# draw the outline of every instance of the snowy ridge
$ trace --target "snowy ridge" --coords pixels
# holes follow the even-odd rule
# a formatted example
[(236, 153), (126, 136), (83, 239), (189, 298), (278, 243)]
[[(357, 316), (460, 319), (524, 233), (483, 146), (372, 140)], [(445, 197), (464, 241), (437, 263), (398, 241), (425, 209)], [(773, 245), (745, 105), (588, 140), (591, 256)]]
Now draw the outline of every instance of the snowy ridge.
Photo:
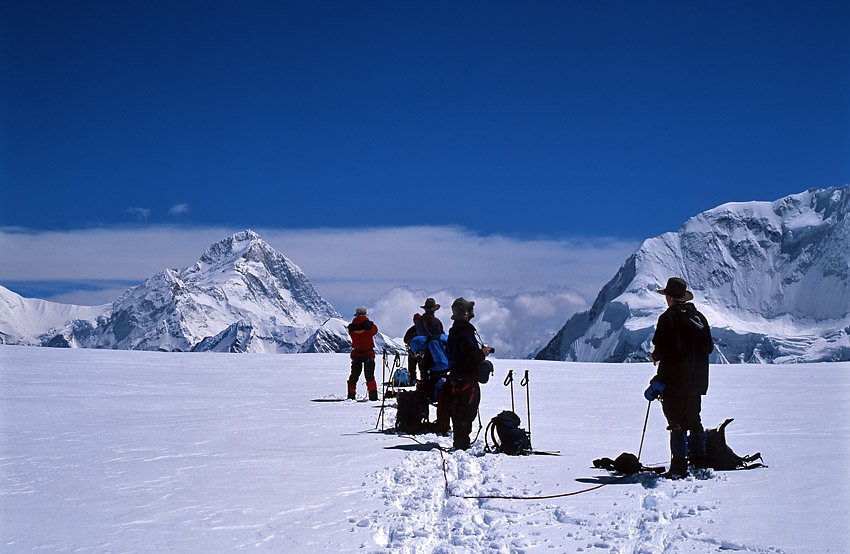
[(629, 258), (599, 294), (590, 310), (574, 315), (545, 348), (536, 355), (537, 359), (610, 362), (647, 361), (654, 325), (665, 304), (656, 292), (670, 276), (682, 276), (695, 294), (695, 304), (708, 318), (717, 347), (712, 362), (809, 362), (850, 360), (850, 186), (823, 190), (815, 189), (775, 201), (725, 204), (690, 219), (679, 231), (649, 239)]
[(73, 320), (83, 320), (93, 322), (97, 316), (105, 310), (108, 305), (98, 306), (79, 306), (58, 303), (37, 299), (24, 298), (0, 285), (0, 344), (40, 345), (42, 341), (38, 338), (48, 329), (61, 327)]

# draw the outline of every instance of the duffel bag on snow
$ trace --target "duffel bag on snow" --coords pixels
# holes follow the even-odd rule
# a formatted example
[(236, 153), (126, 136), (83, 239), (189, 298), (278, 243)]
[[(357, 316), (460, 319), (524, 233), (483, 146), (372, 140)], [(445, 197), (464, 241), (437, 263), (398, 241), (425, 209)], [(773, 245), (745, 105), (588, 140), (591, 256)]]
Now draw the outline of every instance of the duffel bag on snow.
[[(725, 428), (735, 419), (729, 418), (716, 428), (707, 430), (706, 433), (706, 454), (707, 456), (706, 465), (711, 468), (717, 470), (726, 470), (749, 469), (760, 467), (768, 467), (764, 464), (760, 453), (744, 456), (737, 455), (727, 444), (725, 434)], [(756, 462), (756, 460), (761, 460), (761, 462)]]

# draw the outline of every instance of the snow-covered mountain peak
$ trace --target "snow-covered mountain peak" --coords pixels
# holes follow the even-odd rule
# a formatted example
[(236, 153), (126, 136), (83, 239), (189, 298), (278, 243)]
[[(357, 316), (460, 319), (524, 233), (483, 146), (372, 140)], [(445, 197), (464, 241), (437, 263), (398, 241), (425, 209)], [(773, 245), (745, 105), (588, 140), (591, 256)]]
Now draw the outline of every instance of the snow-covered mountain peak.
[(826, 361), (850, 359), (850, 195), (850, 186), (828, 189), (814, 189), (770, 202), (727, 203), (691, 218), (679, 230), (646, 240), (603, 288), (590, 310), (573, 316), (537, 358), (583, 361), (646, 361), (655, 322), (663, 307), (656, 292), (670, 276), (683, 276), (696, 296), (695, 302), (711, 321), (717, 345), (716, 361)]
[[(165, 269), (126, 291), (114, 303), (95, 309), (65, 309), (40, 301), (27, 301), (0, 287), (0, 301), (6, 306), (9, 317), (0, 312), (0, 342), (52, 346), (138, 350), (251, 352), (260, 353), (343, 352), (350, 350), (350, 338), (339, 313), (319, 295), (300, 268), (268, 244), (254, 231), (244, 230), (207, 247), (197, 262), (183, 269)], [(381, 335), (376, 340), (377, 346), (393, 351), (404, 347)]]
[(223, 350), (257, 352), (296, 352), (328, 319), (339, 317), (338, 312), (317, 293), (301, 270), (282, 254), (276, 251), (252, 231), (246, 229), (208, 247), (196, 263), (182, 270), (166, 269), (127, 291), (107, 309), (94, 325), (77, 322), (65, 328), (62, 341), (50, 339), (54, 343), (101, 348), (160, 350)]
[(258, 234), (251, 230), (244, 230), (222, 240), (207, 247), (201, 256), (198, 265), (199, 270), (224, 265), (235, 265), (240, 258), (252, 258), (256, 259), (266, 252), (275, 252), (262, 239)]

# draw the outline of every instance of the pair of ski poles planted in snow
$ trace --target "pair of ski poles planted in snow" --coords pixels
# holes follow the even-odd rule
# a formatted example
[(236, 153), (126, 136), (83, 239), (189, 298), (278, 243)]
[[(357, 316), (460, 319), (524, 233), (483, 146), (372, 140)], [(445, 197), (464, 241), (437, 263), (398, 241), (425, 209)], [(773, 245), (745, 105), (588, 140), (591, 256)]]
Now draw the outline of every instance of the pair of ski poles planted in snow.
[[(529, 443), (531, 443), (531, 433), (530, 410), (530, 403), (529, 370), (524, 370), (524, 375), (520, 382), (520, 386), (525, 387), (526, 391), (527, 419)], [(510, 369), (504, 381), (504, 386), (510, 386), (511, 400), (511, 411), (516, 413), (515, 404), (513, 382), (514, 384), (513, 370)]]
[[(388, 356), (388, 351), (384, 349), (382, 355), (382, 399), (380, 411), (376, 422), (375, 429), (380, 425), (383, 431), (385, 401), (388, 396), (396, 396), (394, 382), (395, 372), (403, 367), (401, 356), (399, 352), (395, 351), (394, 357), (391, 365)], [(387, 373), (389, 370), (389, 380), (387, 380)]]

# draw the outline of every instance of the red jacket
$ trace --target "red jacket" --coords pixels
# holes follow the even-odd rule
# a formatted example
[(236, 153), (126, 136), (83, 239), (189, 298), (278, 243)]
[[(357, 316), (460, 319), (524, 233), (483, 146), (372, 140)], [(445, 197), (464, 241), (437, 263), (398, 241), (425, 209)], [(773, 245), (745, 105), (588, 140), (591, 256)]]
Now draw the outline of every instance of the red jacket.
[(378, 327), (366, 316), (356, 316), (348, 326), (348, 330), (352, 340), (352, 348), (351, 357), (375, 357), (373, 337), (378, 333)]

